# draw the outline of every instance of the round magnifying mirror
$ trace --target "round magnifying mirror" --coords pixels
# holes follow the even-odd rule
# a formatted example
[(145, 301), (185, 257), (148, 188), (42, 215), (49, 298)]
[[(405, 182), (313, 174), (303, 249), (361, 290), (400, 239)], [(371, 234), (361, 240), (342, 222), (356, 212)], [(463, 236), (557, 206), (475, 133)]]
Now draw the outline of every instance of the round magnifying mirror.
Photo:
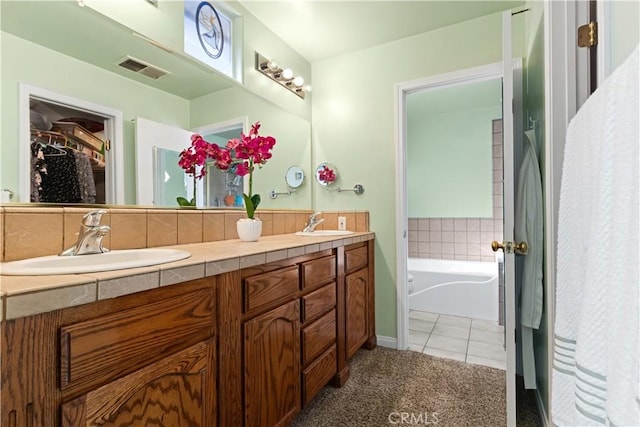
[(291, 166), (287, 171), (285, 176), (285, 180), (288, 186), (292, 188), (297, 188), (301, 186), (304, 180), (304, 172), (300, 167), (296, 166)]
[(323, 162), (317, 168), (315, 172), (315, 176), (316, 180), (320, 185), (325, 186), (330, 186), (336, 181), (338, 176), (337, 171), (335, 166), (329, 163)]

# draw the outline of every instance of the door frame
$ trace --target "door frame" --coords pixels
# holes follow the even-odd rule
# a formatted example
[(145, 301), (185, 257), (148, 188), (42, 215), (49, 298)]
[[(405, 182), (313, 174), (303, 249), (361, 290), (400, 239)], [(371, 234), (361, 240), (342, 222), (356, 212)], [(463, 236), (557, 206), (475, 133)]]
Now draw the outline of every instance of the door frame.
[(105, 118), (105, 136), (111, 142), (105, 169), (106, 191), (106, 204), (125, 204), (124, 173), (124, 154), (123, 115), (122, 111), (34, 86), (20, 83), (19, 88), (19, 150), (18, 158), (21, 172), (19, 176), (19, 201), (25, 203), (30, 202), (31, 171), (30, 128), (30, 99), (33, 97), (49, 103), (87, 112), (92, 114), (101, 116)]
[[(428, 89), (438, 88), (501, 78), (504, 85), (504, 62), (499, 62), (482, 66), (470, 68), (397, 84), (395, 88), (395, 127), (396, 159), (396, 271), (397, 283), (396, 288), (397, 296), (397, 349), (404, 350), (408, 348), (408, 319), (407, 266), (408, 250), (407, 246), (408, 228), (408, 210), (406, 188), (406, 96), (411, 93)], [(507, 391), (513, 393), (514, 401), (507, 411), (507, 417), (515, 422), (515, 341), (511, 342), (507, 339), (507, 374), (511, 373), (514, 381), (507, 381)], [(522, 96), (519, 92), (521, 85), (522, 59), (514, 58), (512, 62), (515, 82), (514, 99)], [(507, 311), (505, 318), (505, 332), (511, 324), (515, 328), (514, 320)], [(509, 297), (513, 298), (515, 308), (515, 289), (508, 292), (505, 288), (505, 300)], [(517, 122), (522, 120), (516, 120), (513, 125), (518, 129)], [(507, 333), (507, 337), (514, 335)]]
[(406, 174), (407, 170), (406, 161), (406, 96), (412, 93), (435, 88), (451, 87), (463, 84), (503, 78), (503, 64), (500, 62), (487, 65), (465, 69), (411, 81), (395, 84), (395, 100), (396, 114), (395, 125), (396, 139), (396, 233), (397, 321), (397, 348), (401, 350), (408, 349), (408, 307), (407, 284), (407, 268), (408, 208)]

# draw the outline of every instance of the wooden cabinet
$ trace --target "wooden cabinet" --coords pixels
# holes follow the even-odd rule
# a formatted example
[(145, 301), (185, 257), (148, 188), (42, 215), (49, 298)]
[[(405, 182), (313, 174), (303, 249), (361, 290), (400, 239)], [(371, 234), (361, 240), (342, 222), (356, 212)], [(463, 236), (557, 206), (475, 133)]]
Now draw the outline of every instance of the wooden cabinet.
[(287, 426), (328, 382), (340, 387), (349, 377), (348, 360), (363, 346), (371, 349), (375, 344), (373, 273), (373, 240), (320, 251), (192, 281), (33, 316), (2, 322), (0, 356), (2, 363), (0, 399), (0, 425), (12, 427), (43, 426), (119, 426), (123, 425), (194, 426)]
[[(220, 424), (252, 426), (268, 427), (288, 425), (306, 403), (335, 376), (337, 369), (337, 258), (334, 250), (330, 249), (311, 254), (245, 269), (240, 272), (241, 292), (234, 285), (237, 274), (231, 273), (221, 280), (221, 300), (230, 303), (222, 310), (217, 324), (226, 329), (240, 322), (242, 331), (241, 343), (229, 335), (221, 335), (220, 347), (228, 350), (220, 354), (219, 371), (228, 378), (239, 378), (240, 387), (221, 383), (225, 395), (242, 397), (236, 400), (226, 399), (220, 402)], [(235, 355), (238, 350), (244, 357), (240, 361)], [(236, 375), (231, 373), (239, 369), (242, 374)]]
[(376, 346), (374, 311), (373, 261), (373, 248), (371, 244), (349, 246), (344, 250), (345, 282), (344, 290), (345, 294), (345, 326), (346, 358), (350, 359), (366, 343), (368, 349)]
[(368, 269), (364, 268), (354, 273), (347, 275), (345, 280), (346, 304), (346, 338), (347, 358), (350, 359), (364, 343), (368, 339), (367, 322), (367, 307)]
[(124, 425), (217, 426), (216, 361), (216, 320), (215, 278), (211, 277), (70, 308), (2, 322), (2, 364), (0, 426), (119, 426)]
[(244, 358), (243, 375), (243, 421), (245, 426), (256, 426), (263, 427), (288, 425), (301, 409), (302, 398), (307, 403), (335, 375), (337, 362), (335, 293), (336, 283), (336, 256), (329, 250), (321, 253), (243, 270), (243, 339), (242, 346)]
[(295, 300), (283, 305), (244, 323), (244, 378), (245, 426), (286, 426), (299, 411), (301, 406), (300, 385), (300, 343), (299, 302)]

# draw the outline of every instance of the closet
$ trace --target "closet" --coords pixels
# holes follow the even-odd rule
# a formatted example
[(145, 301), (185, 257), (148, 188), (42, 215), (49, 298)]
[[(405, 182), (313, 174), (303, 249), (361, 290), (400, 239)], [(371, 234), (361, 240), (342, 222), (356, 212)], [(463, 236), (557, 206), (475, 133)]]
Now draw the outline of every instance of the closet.
[(106, 154), (109, 148), (105, 132), (105, 122), (107, 118), (81, 110), (31, 97), (29, 101), (30, 109), (31, 184), (30, 191), (30, 201), (46, 203), (75, 203), (106, 204), (105, 178)]

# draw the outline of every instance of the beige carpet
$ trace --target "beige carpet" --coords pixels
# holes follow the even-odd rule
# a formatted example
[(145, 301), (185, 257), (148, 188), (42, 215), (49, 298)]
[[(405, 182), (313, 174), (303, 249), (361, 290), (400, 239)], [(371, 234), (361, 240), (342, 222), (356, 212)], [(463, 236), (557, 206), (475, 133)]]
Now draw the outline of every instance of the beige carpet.
[[(379, 347), (372, 351), (361, 350), (351, 362), (351, 377), (343, 388), (325, 387), (292, 423), (293, 427), (315, 427), (416, 425), (492, 427), (506, 425), (505, 371), (434, 357), (411, 351), (400, 351)], [(537, 425), (528, 423), (523, 424), (519, 421), (518, 425)]]

